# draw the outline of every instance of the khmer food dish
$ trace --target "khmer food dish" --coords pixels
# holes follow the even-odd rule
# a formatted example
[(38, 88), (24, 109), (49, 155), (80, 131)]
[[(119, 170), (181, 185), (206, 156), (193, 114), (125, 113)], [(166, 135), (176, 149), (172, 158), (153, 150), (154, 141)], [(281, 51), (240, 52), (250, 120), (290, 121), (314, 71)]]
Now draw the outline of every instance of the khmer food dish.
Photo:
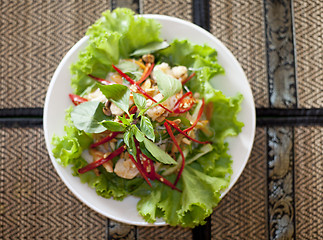
[(163, 218), (165, 222), (173, 226), (192, 227), (205, 223), (204, 219), (210, 215), (220, 200), (221, 193), (229, 184), (232, 171), (231, 165), (232, 161), (225, 138), (238, 135), (244, 125), (236, 119), (243, 97), (239, 93), (234, 97), (227, 97), (220, 91), (213, 88), (209, 81), (218, 74), (224, 74), (224, 69), (217, 63), (217, 51), (206, 45), (196, 45), (187, 40), (176, 40), (168, 42), (160, 38), (160, 25), (155, 20), (135, 16), (130, 9), (117, 9), (112, 12), (106, 11), (98, 21), (88, 29), (89, 43), (85, 50), (80, 53), (78, 61), (71, 66), (73, 77), (71, 81), (74, 92), (70, 93), (71, 107), (67, 110), (65, 132), (64, 136), (53, 136), (53, 155), (62, 166), (72, 165), (73, 174), (96, 190), (97, 194), (103, 197), (121, 200), (130, 195), (140, 198), (137, 206), (138, 212), (147, 222), (152, 223), (158, 218)]

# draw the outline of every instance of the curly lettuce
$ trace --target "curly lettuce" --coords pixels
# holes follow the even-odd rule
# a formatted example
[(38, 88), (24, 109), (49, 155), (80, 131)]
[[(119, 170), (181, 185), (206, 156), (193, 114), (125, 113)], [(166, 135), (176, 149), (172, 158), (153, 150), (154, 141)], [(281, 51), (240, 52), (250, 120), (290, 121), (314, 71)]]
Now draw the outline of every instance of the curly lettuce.
[(76, 94), (82, 94), (85, 89), (95, 83), (94, 80), (88, 76), (89, 74), (101, 78), (105, 78), (108, 72), (112, 70), (112, 64), (117, 64), (120, 58), (129, 58), (130, 54), (136, 50), (142, 48), (148, 44), (156, 42), (162, 42), (160, 35), (161, 26), (154, 20), (141, 17), (135, 17), (134, 12), (129, 9), (124, 9), (117, 8), (113, 12), (107, 11), (103, 13), (101, 18), (94, 23), (88, 30), (86, 34), (89, 38), (89, 44), (83, 52), (79, 56), (78, 61), (71, 66), (71, 71), (73, 76), (71, 84)]

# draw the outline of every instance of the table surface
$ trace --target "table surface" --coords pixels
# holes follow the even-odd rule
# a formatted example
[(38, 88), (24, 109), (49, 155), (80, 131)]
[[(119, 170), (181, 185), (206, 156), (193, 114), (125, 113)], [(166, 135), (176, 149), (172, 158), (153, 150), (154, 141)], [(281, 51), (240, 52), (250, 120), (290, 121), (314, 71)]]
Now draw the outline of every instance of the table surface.
[[(70, 1), (28, 0), (15, 1), (1, 0), (0, 5), (0, 162), (1, 239), (43, 238), (50, 239), (80, 238), (85, 239), (293, 239), (323, 239), (323, 83), (323, 20), (322, 16), (323, 2), (319, 0), (279, 0), (184, 0), (178, 1), (158, 0), (95, 0), (91, 1), (79, 0)], [(161, 227), (139, 227), (121, 224), (106, 218), (93, 211), (76, 199), (59, 178), (50, 161), (44, 140), (42, 125), (42, 114), (45, 96), (52, 75), (63, 56), (84, 34), (86, 30), (100, 15), (105, 10), (117, 7), (128, 7), (139, 13), (154, 13), (174, 16), (197, 24), (209, 31), (222, 41), (234, 54), (244, 69), (251, 86), (255, 101), (257, 116), (257, 127), (253, 149), (245, 170), (233, 188), (224, 198), (208, 220), (206, 225), (192, 229), (165, 226)]]

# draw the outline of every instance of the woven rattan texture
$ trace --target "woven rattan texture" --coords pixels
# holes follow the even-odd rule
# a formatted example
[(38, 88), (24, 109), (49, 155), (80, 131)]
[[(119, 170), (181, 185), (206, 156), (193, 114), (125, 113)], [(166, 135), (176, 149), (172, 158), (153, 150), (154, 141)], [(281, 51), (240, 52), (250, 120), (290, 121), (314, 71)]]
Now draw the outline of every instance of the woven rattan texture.
[(142, 227), (138, 228), (138, 240), (145, 240), (149, 239), (154, 240), (171, 239), (186, 240), (191, 240), (192, 238), (192, 234), (191, 229), (186, 228), (186, 229), (178, 227), (172, 227), (167, 226), (163, 227), (152, 227), (154, 228), (148, 227)]
[(157, 1), (151, 0), (143, 0), (143, 13), (148, 14), (160, 14), (177, 17), (188, 21), (192, 21), (192, 0), (176, 1), (178, 0), (161, 0)]
[[(247, 76), (253, 92), (256, 107), (268, 107), (268, 90), (267, 83), (265, 45), (263, 6), (263, 1), (227, 0), (210, 0), (210, 31), (225, 44), (239, 61)], [(230, 69), (226, 69), (226, 71), (230, 71)]]
[(300, 239), (323, 239), (323, 191), (323, 127), (300, 127), (295, 129), (295, 186), (296, 236)]
[(296, 43), (297, 59), (297, 80), (299, 97), (298, 98), (298, 105), (302, 108), (323, 108), (323, 72), (322, 68), (323, 64), (323, 19), (322, 15), (323, 7), (323, 1), (318, 0), (314, 1), (310, 1), (294, 0), (295, 26)]
[(265, 239), (266, 233), (266, 177), (266, 132), (264, 128), (257, 128), (256, 133), (255, 140), (252, 152), (246, 167), (237, 182), (227, 195), (224, 197), (215, 210), (212, 216), (212, 239)]
[(77, 0), (72, 1), (64, 0), (60, 1), (40, 0), (28, 0), (14, 1), (4, 0), (0, 2), (0, 49), (0, 109), (5, 108), (34, 107), (42, 107), (49, 82), (57, 66), (63, 57), (67, 52), (79, 39), (83, 37), (86, 30), (100, 15), (105, 10), (110, 8), (109, 0), (97, 0), (93, 1)]
[(48, 239), (104, 239), (106, 232), (106, 218), (93, 211), (79, 201), (67, 188), (58, 176), (51, 163), (46, 148), (42, 129), (37, 127), (35, 128), (0, 128), (0, 161), (1, 166), (0, 179), (0, 201), (1, 205), (0, 216), (1, 228), (0, 235), (0, 239), (22, 239), (26, 238), (31, 239), (39, 238)]

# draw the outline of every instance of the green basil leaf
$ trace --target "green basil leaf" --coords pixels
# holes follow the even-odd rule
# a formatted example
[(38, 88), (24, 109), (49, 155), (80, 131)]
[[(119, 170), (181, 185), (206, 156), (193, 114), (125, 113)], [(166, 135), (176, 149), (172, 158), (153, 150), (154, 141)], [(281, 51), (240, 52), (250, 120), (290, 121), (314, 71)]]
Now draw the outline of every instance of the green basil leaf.
[(162, 41), (164, 42), (154, 42), (150, 43), (145, 46), (134, 51), (130, 56), (140, 56), (151, 53), (156, 52), (156, 51), (164, 49), (170, 46), (166, 41)]
[(124, 134), (124, 141), (127, 147), (130, 148), (130, 139), (132, 134), (131, 131), (126, 131)]
[(133, 92), (133, 97), (135, 104), (138, 108), (140, 110), (145, 109), (146, 107), (147, 102), (145, 97), (143, 95), (136, 93)]
[(180, 81), (177, 79), (165, 73), (158, 69), (153, 71), (153, 74), (158, 86), (159, 91), (161, 92), (164, 97), (163, 101), (178, 92), (182, 89), (182, 85)]
[(103, 107), (104, 107), (103, 103), (102, 103), (98, 101), (89, 101), (80, 104), (74, 108), (74, 109), (71, 113), (71, 119), (73, 122), (76, 128), (80, 130), (83, 130), (88, 133), (99, 133), (105, 131), (106, 129), (103, 125), (99, 124), (103, 121), (108, 119), (108, 118), (103, 112)]
[(145, 138), (145, 135), (140, 131), (136, 125), (132, 125), (132, 129), (133, 133), (138, 141), (141, 142), (143, 142)]
[(153, 141), (155, 141), (155, 137), (154, 130), (153, 126), (149, 118), (145, 116), (141, 116), (140, 128), (141, 130), (147, 137), (148, 138)]
[(156, 159), (158, 161), (164, 164), (177, 164), (177, 162), (164, 151), (161, 149), (151, 141), (145, 138), (143, 142), (144, 142), (146, 148)]
[(129, 89), (127, 86), (119, 84), (106, 85), (102, 85), (98, 84), (98, 86), (101, 91), (106, 97), (106, 98), (111, 100), (113, 102), (121, 109), (125, 112), (128, 113), (129, 105), (130, 90)]
[(131, 114), (129, 118), (125, 118), (127, 117), (125, 115), (119, 116), (118, 115), (118, 119), (122, 122), (124, 126), (129, 126), (133, 120), (133, 114)]
[(124, 141), (127, 147), (127, 151), (133, 156), (136, 157), (136, 148), (133, 136), (133, 132), (132, 129), (127, 129), (129, 130), (124, 133)]
[(105, 121), (101, 122), (102, 125), (109, 130), (115, 132), (120, 132), (125, 130), (125, 126), (122, 123), (113, 121)]

